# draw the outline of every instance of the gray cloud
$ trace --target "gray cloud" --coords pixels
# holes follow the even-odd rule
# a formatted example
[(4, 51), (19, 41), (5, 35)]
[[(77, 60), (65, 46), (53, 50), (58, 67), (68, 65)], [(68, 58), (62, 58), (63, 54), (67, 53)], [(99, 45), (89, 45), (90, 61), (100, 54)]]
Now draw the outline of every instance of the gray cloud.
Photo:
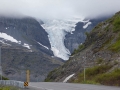
[(96, 17), (106, 15), (112, 14), (120, 10), (120, 0), (0, 0), (0, 15), (13, 16), (19, 17), (24, 16), (30, 16), (42, 19), (47, 18), (62, 18), (66, 18), (74, 16), (91, 17)]

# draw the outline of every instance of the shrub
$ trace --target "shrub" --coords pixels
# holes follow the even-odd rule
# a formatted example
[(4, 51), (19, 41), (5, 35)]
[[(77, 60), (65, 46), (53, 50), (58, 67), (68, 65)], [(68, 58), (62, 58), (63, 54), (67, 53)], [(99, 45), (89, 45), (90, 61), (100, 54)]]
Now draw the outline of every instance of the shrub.
[(78, 46), (78, 49), (75, 49), (72, 54), (73, 55), (79, 52), (85, 48), (86, 47), (82, 44)]
[(79, 73), (78, 78), (75, 80), (73, 81), (76, 83), (80, 83), (95, 84), (110, 85), (115, 86), (120, 86), (120, 69), (115, 69), (114, 71), (110, 72), (107, 71), (111, 68), (111, 65), (105, 65), (107, 66), (103, 65), (100, 65), (102, 66), (97, 66), (90, 68), (86, 69), (86, 79), (84, 82), (84, 73), (82, 72), (83, 73)]
[(120, 16), (116, 16), (113, 23), (114, 27), (113, 31), (116, 32), (120, 31)]
[(114, 52), (116, 52), (120, 51), (120, 40), (117, 40), (116, 42), (109, 47), (109, 51), (110, 50)]
[(103, 60), (102, 58), (98, 58), (97, 60), (97, 64), (100, 64), (104, 61)]
[[(3, 76), (2, 75), (2, 80), (9, 80), (9, 79)], [(1, 80), (1, 76), (0, 74), (0, 78)]]
[(107, 85), (120, 86), (120, 69), (117, 69), (112, 72), (110, 73), (105, 73), (97, 76), (96, 78), (96, 82), (99, 82), (100, 84)]
[(85, 34), (88, 38), (89, 36), (89, 32), (85, 32)]
[(86, 69), (86, 74), (88, 77), (92, 77), (97, 75), (100, 74), (107, 72), (112, 66), (110, 65), (102, 65), (98, 66), (94, 66), (96, 67)]

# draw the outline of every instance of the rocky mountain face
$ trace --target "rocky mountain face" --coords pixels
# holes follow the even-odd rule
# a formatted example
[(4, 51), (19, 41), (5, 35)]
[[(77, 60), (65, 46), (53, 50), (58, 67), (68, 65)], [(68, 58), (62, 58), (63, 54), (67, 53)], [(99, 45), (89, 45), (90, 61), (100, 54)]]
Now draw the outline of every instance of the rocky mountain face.
[(118, 12), (111, 18), (105, 21), (100, 23), (96, 26), (88, 33), (86, 33), (87, 37), (84, 43), (80, 45), (79, 46), (77, 50), (75, 50), (73, 54), (70, 58), (65, 64), (49, 73), (48, 76), (45, 81), (59, 81), (63, 82), (67, 76), (74, 75), (72, 78), (73, 80), (77, 79), (78, 74), (82, 72), (84, 68), (84, 67), (89, 68), (89, 67), (98, 66), (102, 64), (105, 65), (110, 65), (112, 66), (108, 71), (107, 73), (110, 72), (116, 68), (120, 68), (120, 12)]
[[(66, 48), (69, 49), (69, 50), (72, 54), (75, 48), (76, 50), (80, 44), (83, 43), (84, 43), (84, 42), (86, 38), (85, 32), (86, 34), (86, 32), (90, 32), (97, 24), (107, 19), (109, 17), (105, 17), (101, 18), (93, 19), (89, 20), (89, 22), (80, 22), (76, 23), (75, 32), (74, 30), (72, 35), (71, 33), (66, 34), (64, 42)], [(84, 21), (86, 21), (85, 19)]]
[(2, 50), (2, 65), (4, 76), (5, 76), (10, 79), (15, 80), (25, 81), (26, 79), (26, 70), (30, 70), (30, 81), (43, 81), (46, 76), (48, 73), (49, 72), (55, 68), (56, 68), (64, 63), (61, 62), (61, 61), (54, 59), (47, 55), (41, 52), (30, 52), (25, 51), (20, 48), (8, 47), (3, 47)]
[[(8, 18), (1, 17), (0, 20), (0, 31), (1, 33), (5, 33), (10, 36), (12, 36), (15, 40), (19, 41), (15, 43), (18, 43), (20, 43), (16, 46), (21, 45), (27, 44), (33, 51), (39, 51), (39, 50), (46, 53), (50, 55), (53, 55), (52, 52), (49, 48), (51, 47), (47, 36), (48, 35), (38, 22), (35, 19), (31, 18), (24, 18), (20, 19)], [(3, 42), (10, 43), (8, 39), (7, 42), (5, 39), (1, 39), (2, 41)], [(16, 44), (14, 43), (11, 45), (15, 45)], [(49, 49), (44, 48), (47, 47)], [(44, 45), (45, 47), (43, 47)]]
[(10, 79), (25, 81), (26, 79), (26, 70), (29, 69), (30, 71), (30, 77), (31, 81), (43, 81), (46, 76), (48, 72), (59, 66), (63, 64), (64, 63), (56, 58), (50, 57), (54, 55), (53, 54), (50, 48), (51, 48), (51, 46), (48, 39), (48, 35), (39, 23), (39, 22), (32, 18), (21, 18), (23, 19), (12, 18), (0, 17), (0, 45), (2, 49), (1, 51), (2, 55), (0, 56), (2, 56), (1, 61), (2, 59), (2, 67), (4, 75), (5, 76)]

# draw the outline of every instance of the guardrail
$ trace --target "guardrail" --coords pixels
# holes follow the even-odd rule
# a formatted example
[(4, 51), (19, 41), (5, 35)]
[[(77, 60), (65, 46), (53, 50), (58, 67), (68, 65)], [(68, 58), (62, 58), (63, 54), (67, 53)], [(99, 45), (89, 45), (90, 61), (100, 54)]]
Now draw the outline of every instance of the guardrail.
[(26, 88), (24, 86), (24, 82), (12, 80), (0, 80), (0, 85), (8, 85), (17, 87), (22, 88)]

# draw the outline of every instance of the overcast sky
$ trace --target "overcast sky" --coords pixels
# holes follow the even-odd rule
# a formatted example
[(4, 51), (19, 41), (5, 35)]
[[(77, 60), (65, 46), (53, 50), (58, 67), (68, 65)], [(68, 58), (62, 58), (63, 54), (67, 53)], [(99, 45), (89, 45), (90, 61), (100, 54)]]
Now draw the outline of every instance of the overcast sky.
[(105, 15), (114, 14), (116, 12), (120, 11), (120, 0), (0, 0), (0, 13), (1, 15), (18, 16), (25, 15), (34, 17), (39, 18), (59, 18), (65, 18), (77, 16), (80, 17), (95, 17)]

